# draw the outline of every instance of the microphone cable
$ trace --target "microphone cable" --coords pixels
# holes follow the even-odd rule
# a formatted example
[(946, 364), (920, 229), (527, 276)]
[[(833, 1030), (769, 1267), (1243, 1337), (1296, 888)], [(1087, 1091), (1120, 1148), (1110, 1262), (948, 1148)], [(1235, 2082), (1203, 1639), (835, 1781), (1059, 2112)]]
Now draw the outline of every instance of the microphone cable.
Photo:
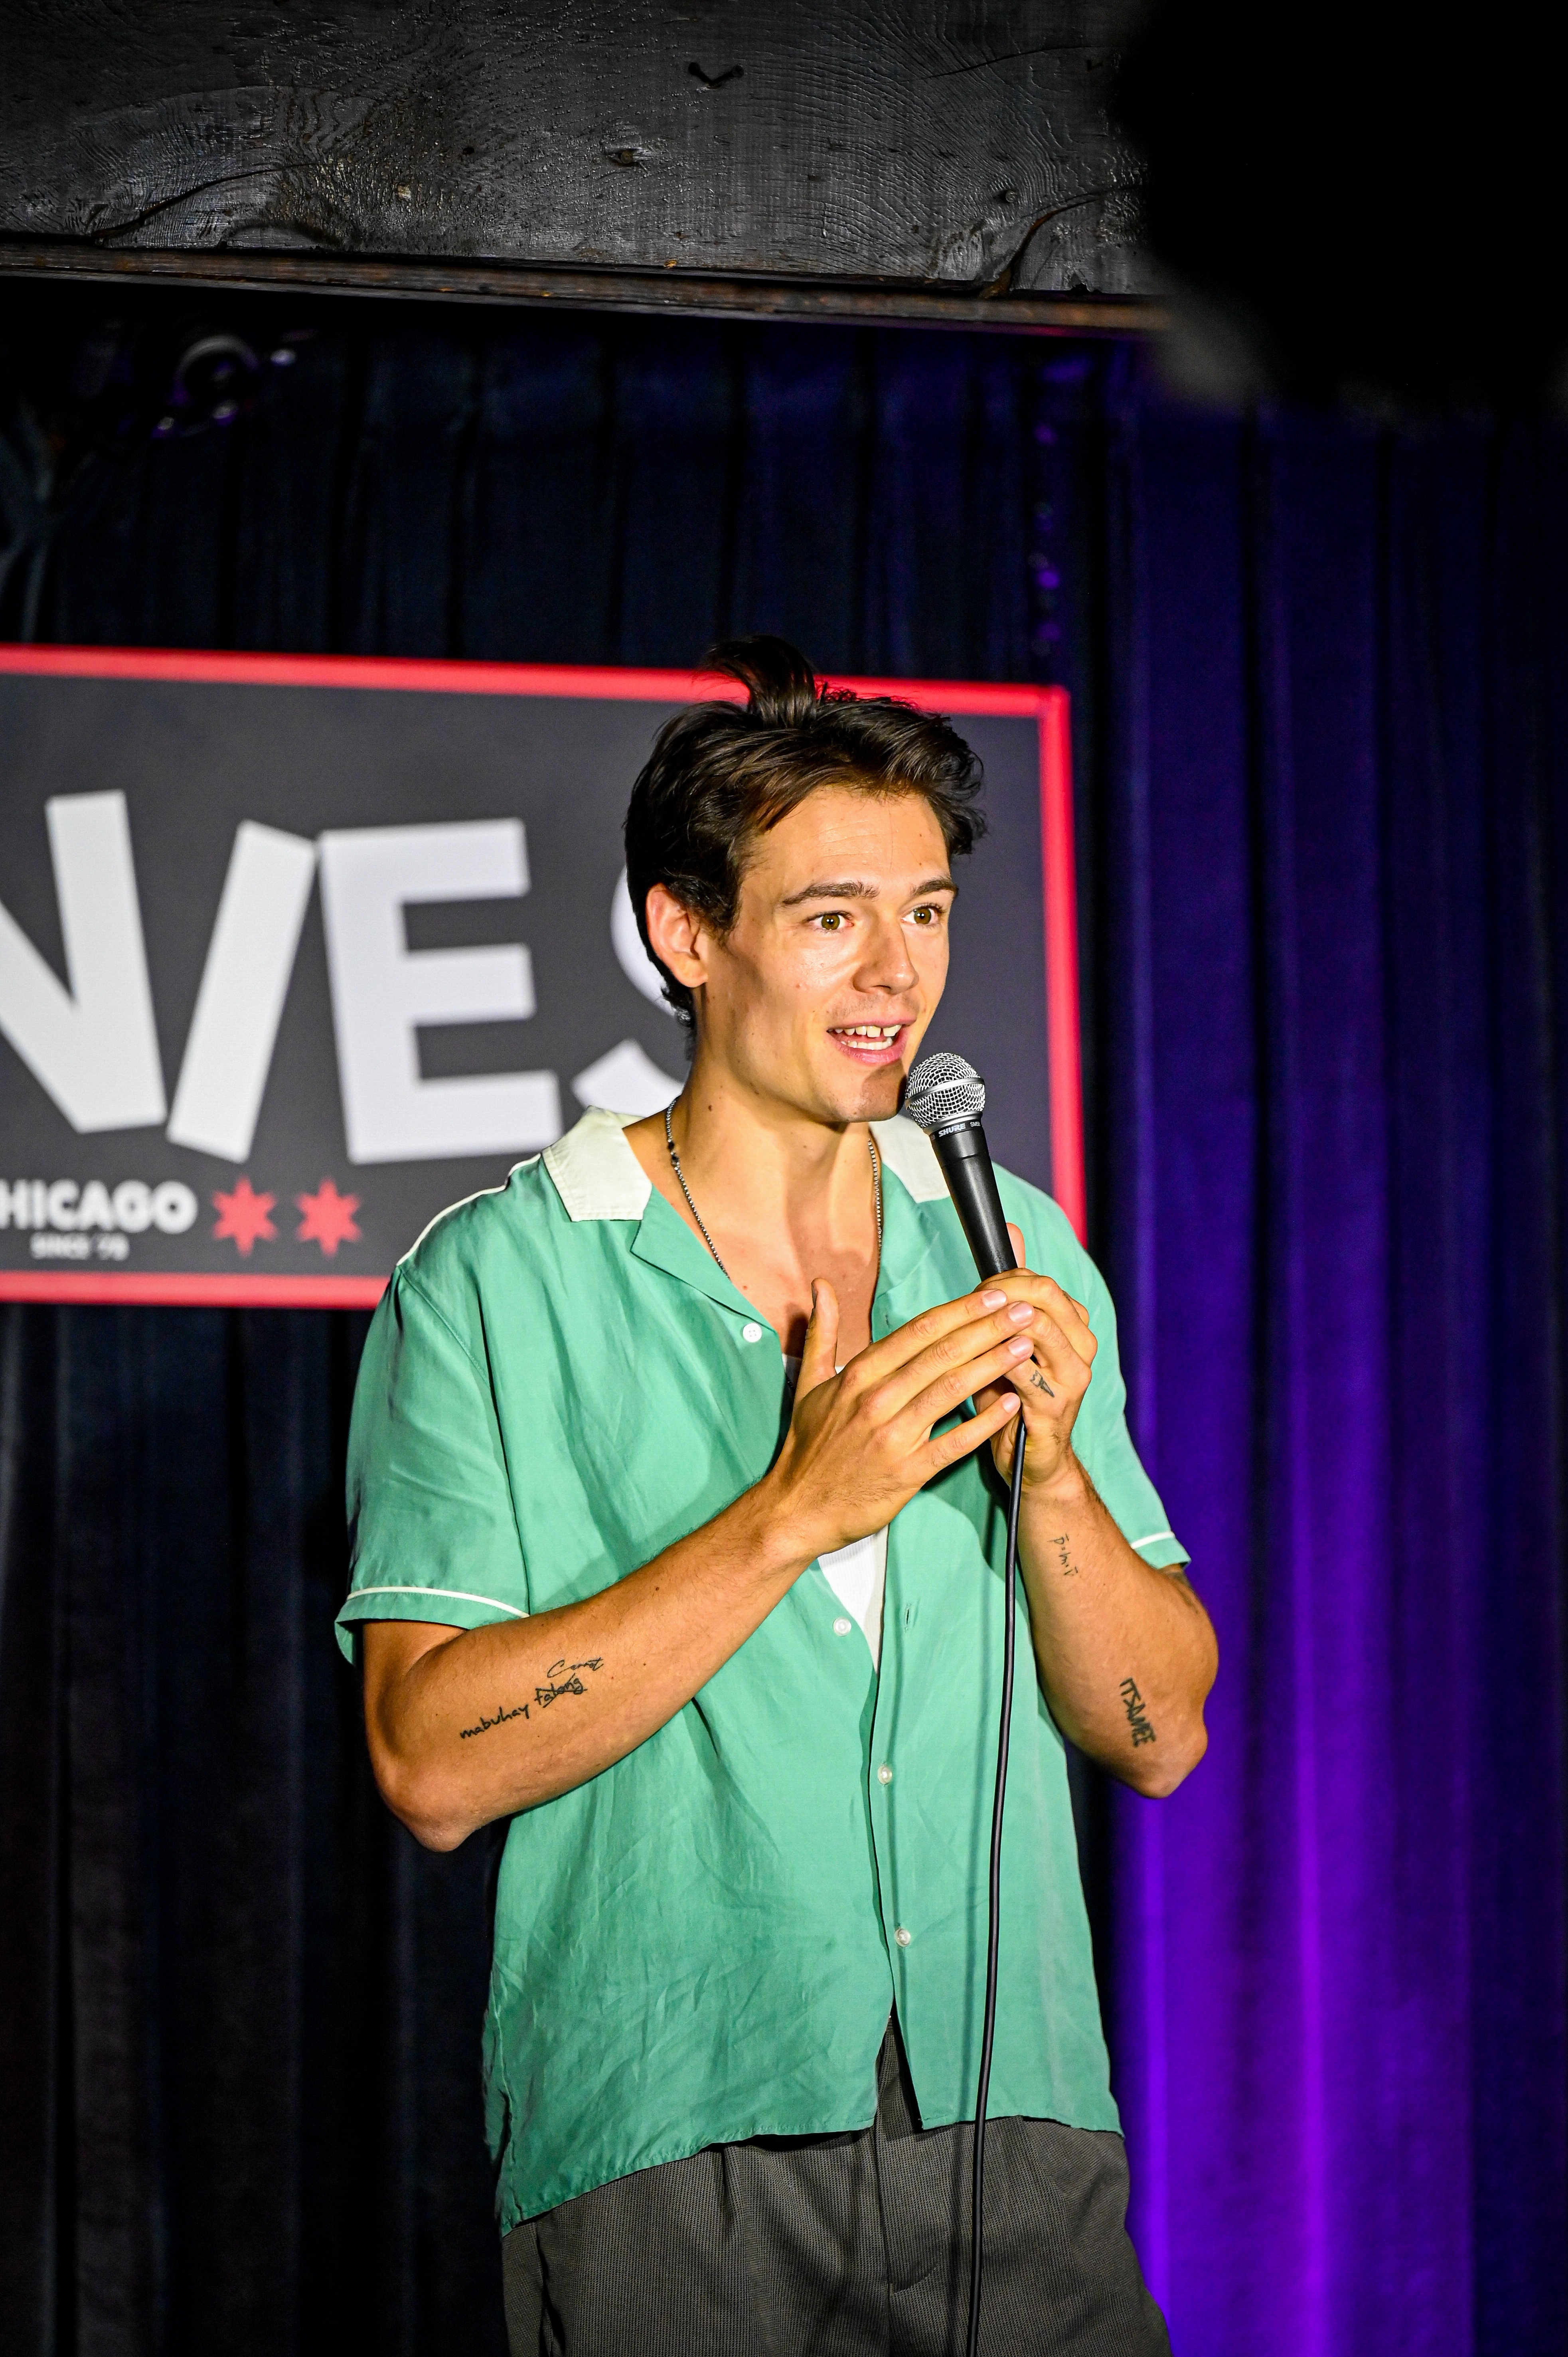
[(1017, 1549), (1026, 1437), (1021, 1406), (1018, 1415), (1010, 1486), (1004, 1586), (1004, 1617), (1002, 1689), (989, 1867), (989, 1908), (984, 2006), (973, 2135), (972, 2191), (972, 2240), (967, 2341), (968, 2357), (978, 2357), (983, 2255), (983, 2200), (986, 2113), (993, 2052), (998, 1982), (1002, 1842), (1015, 1666)]
[[(929, 1135), (983, 1283), (1018, 1266), (983, 1129), (986, 1088), (974, 1068), (956, 1054), (940, 1050), (912, 1069), (906, 1085), (904, 1111)], [(1015, 1664), (1018, 1532), (1026, 1446), (1023, 1410), (1019, 1406), (1011, 1475), (1004, 1578), (1004, 1613), (1002, 1691), (989, 1864), (986, 1977), (972, 2146), (971, 2267), (967, 2341), (968, 2357), (978, 2357), (983, 2266), (983, 2202), (986, 2116), (993, 2053), (998, 1989), (1002, 1845)]]

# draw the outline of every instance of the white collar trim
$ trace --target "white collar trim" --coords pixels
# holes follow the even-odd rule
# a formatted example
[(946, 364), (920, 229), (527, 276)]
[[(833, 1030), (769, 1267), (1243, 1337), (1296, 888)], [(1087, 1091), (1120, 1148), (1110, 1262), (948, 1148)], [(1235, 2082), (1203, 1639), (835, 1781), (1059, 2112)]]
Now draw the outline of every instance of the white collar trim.
[(596, 1108), (585, 1113), (574, 1127), (544, 1152), (542, 1160), (573, 1222), (590, 1220), (642, 1220), (652, 1187), (623, 1134), (636, 1116)]
[[(574, 1127), (544, 1152), (542, 1160), (572, 1221), (643, 1219), (652, 1186), (623, 1135), (635, 1116), (596, 1109), (585, 1113)], [(942, 1199), (947, 1191), (939, 1163), (926, 1134), (906, 1116), (871, 1125), (886, 1168), (897, 1178), (917, 1202)]]
[(899, 1178), (914, 1200), (920, 1202), (946, 1199), (949, 1190), (929, 1136), (914, 1121), (902, 1114), (871, 1125), (886, 1167)]

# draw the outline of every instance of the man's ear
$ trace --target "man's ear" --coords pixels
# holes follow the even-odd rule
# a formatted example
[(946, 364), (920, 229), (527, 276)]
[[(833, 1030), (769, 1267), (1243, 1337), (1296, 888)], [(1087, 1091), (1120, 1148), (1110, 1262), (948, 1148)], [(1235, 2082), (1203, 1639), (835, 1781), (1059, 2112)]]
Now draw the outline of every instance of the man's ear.
[(656, 883), (648, 890), (646, 918), (650, 944), (654, 952), (676, 980), (693, 991), (702, 988), (708, 979), (705, 952), (707, 938), (702, 920), (661, 884)]

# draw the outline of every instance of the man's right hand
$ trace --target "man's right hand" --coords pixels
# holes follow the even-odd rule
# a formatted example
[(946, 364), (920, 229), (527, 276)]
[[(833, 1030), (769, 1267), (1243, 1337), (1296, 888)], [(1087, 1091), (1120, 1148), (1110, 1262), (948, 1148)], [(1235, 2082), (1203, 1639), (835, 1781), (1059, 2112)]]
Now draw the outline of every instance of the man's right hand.
[(1029, 1356), (1015, 1311), (1000, 1293), (972, 1295), (925, 1313), (834, 1373), (839, 1312), (831, 1286), (818, 1283), (790, 1428), (771, 1471), (709, 1523), (610, 1587), (577, 1603), (472, 1630), (413, 1621), (367, 1622), (362, 1632), (367, 1730), (380, 1789), (398, 1815), (427, 1846), (449, 1849), (479, 1824), (544, 1802), (601, 1772), (662, 1726), (752, 1633), (815, 1557), (881, 1528), (932, 1475), (984, 1446), (1018, 1406), (1011, 1389), (934, 1439), (931, 1427)]
[(840, 1312), (832, 1286), (817, 1281), (790, 1426), (776, 1463), (755, 1495), (785, 1538), (789, 1553), (811, 1559), (879, 1531), (934, 1476), (986, 1444), (1018, 1410), (1018, 1395), (1010, 1388), (944, 1433), (933, 1437), (933, 1428), (986, 1386), (997, 1383), (1031, 1357), (1030, 1309), (992, 1287), (933, 1308), (858, 1354), (840, 1373), (835, 1369)]

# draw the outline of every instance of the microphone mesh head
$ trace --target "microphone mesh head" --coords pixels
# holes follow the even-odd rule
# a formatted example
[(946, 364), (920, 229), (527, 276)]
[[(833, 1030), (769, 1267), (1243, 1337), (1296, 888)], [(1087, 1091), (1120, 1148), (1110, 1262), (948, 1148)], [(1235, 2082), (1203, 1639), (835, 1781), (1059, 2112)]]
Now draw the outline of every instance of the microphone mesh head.
[(963, 1058), (945, 1051), (930, 1055), (915, 1067), (908, 1079), (904, 1111), (928, 1134), (981, 1115), (985, 1108), (985, 1083)]

